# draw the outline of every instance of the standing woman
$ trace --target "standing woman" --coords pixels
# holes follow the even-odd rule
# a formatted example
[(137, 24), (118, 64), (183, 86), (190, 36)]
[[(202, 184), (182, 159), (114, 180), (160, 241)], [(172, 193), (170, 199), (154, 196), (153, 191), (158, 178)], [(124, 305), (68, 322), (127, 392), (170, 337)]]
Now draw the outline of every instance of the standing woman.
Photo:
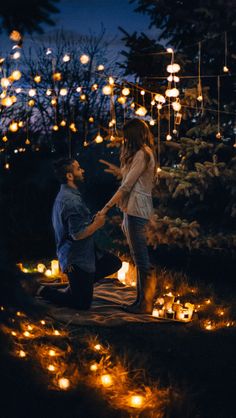
[(105, 214), (116, 204), (124, 214), (122, 228), (125, 233), (133, 260), (137, 269), (137, 297), (135, 302), (131, 305), (126, 305), (122, 307), (128, 312), (140, 314), (146, 313), (150, 314), (152, 313), (156, 284), (156, 277), (151, 273), (151, 269), (145, 233), (145, 228), (149, 219), (153, 212), (152, 193), (156, 172), (156, 160), (153, 137), (146, 122), (136, 118), (127, 122), (124, 127), (124, 139), (120, 155), (121, 169), (103, 160), (100, 160), (109, 167), (105, 170), (117, 176), (121, 173), (122, 180), (121, 185), (113, 196), (105, 206), (100, 213)]

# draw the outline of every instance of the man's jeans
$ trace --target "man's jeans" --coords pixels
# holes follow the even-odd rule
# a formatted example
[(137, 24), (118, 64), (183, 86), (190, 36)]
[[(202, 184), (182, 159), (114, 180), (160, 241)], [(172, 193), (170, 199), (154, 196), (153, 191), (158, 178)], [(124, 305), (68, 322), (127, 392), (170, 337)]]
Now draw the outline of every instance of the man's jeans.
[(95, 282), (116, 272), (121, 268), (122, 264), (119, 258), (113, 254), (108, 252), (105, 252), (102, 258), (96, 261), (96, 269), (95, 273), (89, 273), (84, 271), (75, 265), (72, 265), (70, 271), (67, 272), (70, 285), (65, 289), (56, 289), (47, 285), (41, 292), (40, 296), (57, 304), (63, 306), (67, 306), (83, 310), (89, 309), (91, 305), (93, 296), (93, 287)]
[(149, 220), (138, 217), (125, 214), (124, 212), (124, 217), (122, 227), (124, 233), (125, 233), (128, 243), (131, 255), (132, 258), (139, 272), (146, 274), (149, 272), (151, 266), (149, 256), (147, 244), (147, 240), (145, 234), (145, 227)]

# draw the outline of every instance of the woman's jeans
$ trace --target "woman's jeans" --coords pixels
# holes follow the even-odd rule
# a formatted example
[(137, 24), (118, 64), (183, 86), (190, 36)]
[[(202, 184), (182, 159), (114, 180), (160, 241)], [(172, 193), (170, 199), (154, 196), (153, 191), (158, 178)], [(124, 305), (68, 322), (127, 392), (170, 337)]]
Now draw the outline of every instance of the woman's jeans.
[(149, 256), (147, 244), (147, 240), (145, 234), (145, 227), (149, 220), (138, 217), (125, 214), (124, 212), (124, 217), (122, 227), (123, 231), (126, 236), (130, 250), (131, 255), (134, 262), (138, 270), (139, 274), (141, 273), (148, 274), (151, 266)]

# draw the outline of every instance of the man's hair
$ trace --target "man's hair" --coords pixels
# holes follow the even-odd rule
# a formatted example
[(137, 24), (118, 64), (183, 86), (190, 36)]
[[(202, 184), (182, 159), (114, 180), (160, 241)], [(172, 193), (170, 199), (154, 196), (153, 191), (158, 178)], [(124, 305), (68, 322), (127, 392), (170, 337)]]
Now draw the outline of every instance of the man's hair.
[(65, 184), (67, 183), (67, 179), (66, 174), (72, 172), (72, 165), (75, 160), (76, 159), (70, 158), (65, 158), (58, 160), (53, 163), (54, 171), (55, 175), (57, 179), (61, 184)]

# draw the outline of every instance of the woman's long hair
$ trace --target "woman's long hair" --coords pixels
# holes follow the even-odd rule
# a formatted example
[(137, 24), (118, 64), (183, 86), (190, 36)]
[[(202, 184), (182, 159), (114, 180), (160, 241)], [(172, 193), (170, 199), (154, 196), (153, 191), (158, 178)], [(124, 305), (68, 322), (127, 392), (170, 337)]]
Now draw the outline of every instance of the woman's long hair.
[(135, 118), (128, 121), (124, 126), (123, 132), (124, 136), (124, 141), (122, 147), (120, 160), (121, 162), (121, 167), (125, 166), (130, 165), (136, 152), (140, 150), (144, 151), (146, 161), (147, 165), (150, 159), (150, 154), (145, 147), (147, 146), (152, 150), (156, 164), (157, 159), (156, 158), (156, 153), (154, 143), (154, 138), (146, 122), (140, 119)]

